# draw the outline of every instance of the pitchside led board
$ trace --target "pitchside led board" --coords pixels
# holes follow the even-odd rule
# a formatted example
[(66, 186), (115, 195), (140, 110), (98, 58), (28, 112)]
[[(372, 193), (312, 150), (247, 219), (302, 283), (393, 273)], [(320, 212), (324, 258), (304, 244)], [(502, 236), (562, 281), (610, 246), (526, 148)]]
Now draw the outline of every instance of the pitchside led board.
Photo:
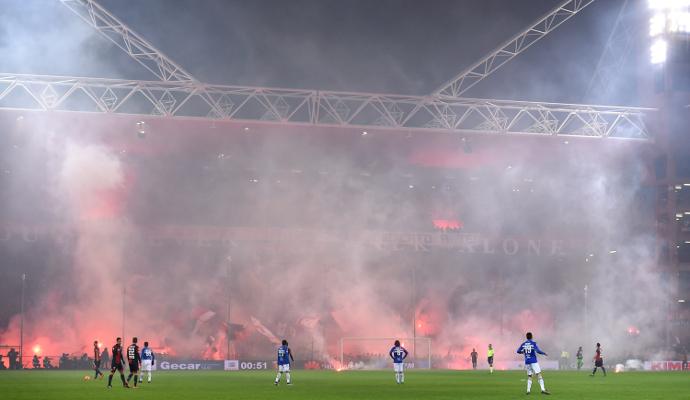
[[(229, 360), (179, 360), (177, 361), (162, 361), (157, 363), (153, 368), (160, 371), (203, 371), (214, 370), (237, 371), (258, 370), (256, 371), (275, 369), (275, 361), (251, 361)], [(639, 369), (655, 371), (675, 371), (688, 370), (683, 361), (648, 361), (643, 363), (639, 362), (639, 366), (631, 367), (627, 362), (624, 369), (638, 370)], [(496, 363), (497, 369), (516, 370), (521, 370), (525, 368), (521, 361), (505, 361)], [(330, 369), (328, 365), (311, 361), (307, 363), (296, 362), (295, 367), (299, 369)], [(540, 364), (543, 370), (554, 370), (558, 369), (558, 362), (551, 360), (541, 360)]]
[(232, 371), (247, 370), (266, 370), (275, 368), (274, 361), (251, 361), (229, 360), (176, 360), (172, 361), (167, 360), (157, 362), (153, 369), (160, 371), (197, 371), (220, 370)]
[(154, 370), (171, 371), (195, 371), (218, 370), (224, 370), (224, 362), (219, 360), (185, 360), (167, 361), (158, 361), (153, 368)]

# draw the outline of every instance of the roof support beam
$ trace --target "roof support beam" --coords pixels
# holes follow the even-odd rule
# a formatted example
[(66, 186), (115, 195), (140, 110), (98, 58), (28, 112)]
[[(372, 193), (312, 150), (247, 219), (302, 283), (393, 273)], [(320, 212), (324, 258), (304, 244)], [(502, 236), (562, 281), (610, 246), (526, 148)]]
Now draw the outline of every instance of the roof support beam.
[(533, 23), (527, 28), (502, 44), (475, 63), (442, 85), (434, 91), (432, 95), (448, 97), (459, 97), (472, 87), (518, 55), (593, 2), (595, 0), (566, 0)]
[(64, 5), (135, 60), (155, 75), (159, 80), (169, 82), (191, 82), (196, 80), (192, 75), (151, 44), (94, 0), (59, 0)]
[(11, 74), (0, 73), (0, 110), (7, 109), (101, 113), (233, 121), (262, 121), (283, 124), (294, 124), (404, 131), (523, 135), (612, 138), (646, 140), (652, 139), (645, 124), (645, 118), (655, 110), (647, 108), (602, 106), (479, 99), (441, 98), (436, 97), (269, 88), (170, 82)]

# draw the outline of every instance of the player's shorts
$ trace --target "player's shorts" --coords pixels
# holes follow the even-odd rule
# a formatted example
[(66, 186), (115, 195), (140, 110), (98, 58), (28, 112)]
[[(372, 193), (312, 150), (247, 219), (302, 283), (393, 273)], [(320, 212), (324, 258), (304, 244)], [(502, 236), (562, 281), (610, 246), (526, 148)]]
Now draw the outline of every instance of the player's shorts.
[(111, 372), (113, 373), (116, 371), (118, 371), (122, 373), (124, 369), (124, 367), (122, 363), (113, 363), (112, 365)]
[(100, 369), (101, 361), (102, 360), (95, 360), (94, 363), (94, 369)]
[(393, 363), (394, 368), (394, 372), (403, 372), (404, 368), (404, 363)]
[(595, 367), (603, 367), (603, 359), (597, 359), (599, 360), (595, 360)]
[(282, 364), (278, 365), (278, 371), (281, 372), (290, 372), (290, 364)]
[(530, 376), (534, 374), (538, 374), (541, 373), (541, 369), (538, 363), (532, 363), (530, 364), (525, 364), (525, 368), (527, 372), (528, 376)]
[(149, 372), (153, 371), (152, 370), (152, 360), (146, 359), (147, 360), (142, 360), (142, 371)]
[(129, 371), (132, 373), (134, 373), (139, 371), (139, 363), (135, 361), (136, 362), (129, 362)]
[(492, 365), (493, 363), (493, 356), (489, 357), (487, 359), (489, 365)]

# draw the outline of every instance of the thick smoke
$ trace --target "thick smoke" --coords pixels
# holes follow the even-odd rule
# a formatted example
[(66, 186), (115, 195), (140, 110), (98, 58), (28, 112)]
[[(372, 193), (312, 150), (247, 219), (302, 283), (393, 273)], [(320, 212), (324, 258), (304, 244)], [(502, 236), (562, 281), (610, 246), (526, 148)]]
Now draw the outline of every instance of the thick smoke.
[[(27, 338), (54, 353), (86, 351), (94, 337), (107, 343), (123, 333), (148, 339), (156, 348), (171, 355), (193, 357), (271, 357), (273, 339), (288, 337), (301, 358), (337, 359), (340, 337), (392, 338), (413, 336), (432, 337), (432, 355), (446, 358), (450, 367), (465, 367), (470, 348), (483, 349), (492, 342), (501, 360), (511, 360), (515, 345), (529, 329), (552, 354), (602, 341), (611, 357), (628, 357), (659, 344), (658, 308), (665, 291), (654, 268), (656, 257), (648, 223), (649, 202), (644, 199), (643, 173), (645, 165), (628, 147), (612, 145), (592, 153), (585, 145), (562, 145), (558, 155), (534, 164), (541, 150), (519, 145), (508, 158), (494, 143), (476, 142), (474, 153), (461, 156), (487, 163), (454, 172), (437, 168), (409, 167), (405, 149), (377, 137), (350, 136), (334, 148), (328, 140), (263, 132), (234, 136), (221, 161), (213, 154), (136, 157), (92, 137), (65, 134), (62, 140), (44, 140), (31, 151), (45, 154), (46, 176), (14, 176), (51, 188), (49, 208), (70, 235), (55, 250), (55, 259), (43, 269), (59, 271), (59, 278), (42, 282), (46, 287), (28, 313)], [(371, 231), (428, 231), (437, 204), (465, 222), (465, 231), (498, 240), (490, 252), (479, 247), (424, 251), (382, 249), (372, 242)], [(153, 227), (186, 225), (252, 227), (259, 233), (253, 240), (213, 243), (175, 241), (151, 242), (148, 236)], [(348, 342), (345, 353), (384, 353), (387, 340)], [(501, 240), (516, 240), (540, 239), (538, 256), (525, 247), (513, 256), (502, 250)], [(17, 336), (16, 316), (1, 338)], [(425, 341), (416, 343), (418, 357), (426, 357)], [(98, 131), (104, 125), (91, 123), (87, 130)], [(629, 335), (628, 328), (639, 329), (639, 335)], [(563, 249), (551, 240), (564, 240)]]
[(3, 23), (0, 27), (0, 50), (4, 56), (0, 59), (0, 70), (4, 72), (32, 74), (46, 74), (76, 76), (119, 77), (121, 73), (130, 74), (132, 61), (114, 51), (114, 46), (109, 45), (75, 15), (58, 2), (29, 0), (18, 2), (3, 2), (0, 14)]
[[(119, 191), (124, 179), (122, 165), (113, 152), (102, 145), (55, 138), (55, 134), (43, 128), (38, 132), (30, 130), (20, 133), (36, 138), (46, 135), (41, 141), (33, 140), (25, 144), (24, 154), (45, 157), (33, 164), (35, 175), (16, 176), (15, 179), (32, 180), (34, 185), (45, 185), (44, 197), (51, 206), (51, 213), (58, 215), (71, 239), (57, 242), (44, 271), (51, 281), (42, 283), (49, 285), (27, 314), (26, 337), (30, 339), (29, 343), (38, 343), (47, 350), (56, 351), (77, 352), (96, 337), (104, 337), (105, 333), (119, 325), (119, 318), (112, 320), (113, 312), (121, 308), (119, 299), (122, 288), (118, 278), (121, 273), (125, 240), (129, 231), (128, 221), (124, 218), (101, 218), (95, 223), (93, 217), (116, 204), (104, 204), (104, 193), (113, 193)], [(14, 318), (3, 338), (8, 341), (17, 334), (18, 318)], [(48, 171), (43, 181), (36, 178), (35, 167)], [(62, 270), (61, 261), (71, 266), (66, 270)], [(30, 275), (29, 280), (40, 278)], [(22, 171), (15, 167), (14, 172)]]

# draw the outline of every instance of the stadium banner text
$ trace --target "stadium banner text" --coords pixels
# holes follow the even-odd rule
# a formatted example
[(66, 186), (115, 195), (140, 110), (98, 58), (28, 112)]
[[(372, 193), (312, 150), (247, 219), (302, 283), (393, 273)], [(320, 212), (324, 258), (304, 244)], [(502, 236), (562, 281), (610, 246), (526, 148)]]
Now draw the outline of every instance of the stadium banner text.
[(643, 365), (644, 370), (653, 371), (681, 371), (683, 370), (688, 371), (688, 367), (687, 362), (679, 361), (645, 361)]
[[(285, 245), (303, 244), (320, 245), (354, 244), (373, 247), (387, 251), (429, 252), (435, 249), (446, 249), (468, 254), (487, 255), (511, 255), (526, 254), (532, 256), (564, 256), (576, 243), (554, 238), (520, 237), (501, 237), (487, 236), (479, 233), (439, 232), (395, 232), (377, 231), (339, 232), (311, 229), (190, 226), (157, 226), (141, 228), (136, 236), (139, 241), (154, 246), (170, 243), (201, 247), (228, 246), (236, 242), (270, 242)], [(1, 225), (0, 230), (0, 241), (17, 239), (29, 242), (47, 238), (63, 243), (76, 240), (77, 235), (71, 227), (58, 225)]]
[(157, 362), (153, 368), (154, 370), (173, 371), (196, 371), (219, 370), (224, 370), (224, 362), (219, 360), (178, 360), (176, 361), (163, 361)]

